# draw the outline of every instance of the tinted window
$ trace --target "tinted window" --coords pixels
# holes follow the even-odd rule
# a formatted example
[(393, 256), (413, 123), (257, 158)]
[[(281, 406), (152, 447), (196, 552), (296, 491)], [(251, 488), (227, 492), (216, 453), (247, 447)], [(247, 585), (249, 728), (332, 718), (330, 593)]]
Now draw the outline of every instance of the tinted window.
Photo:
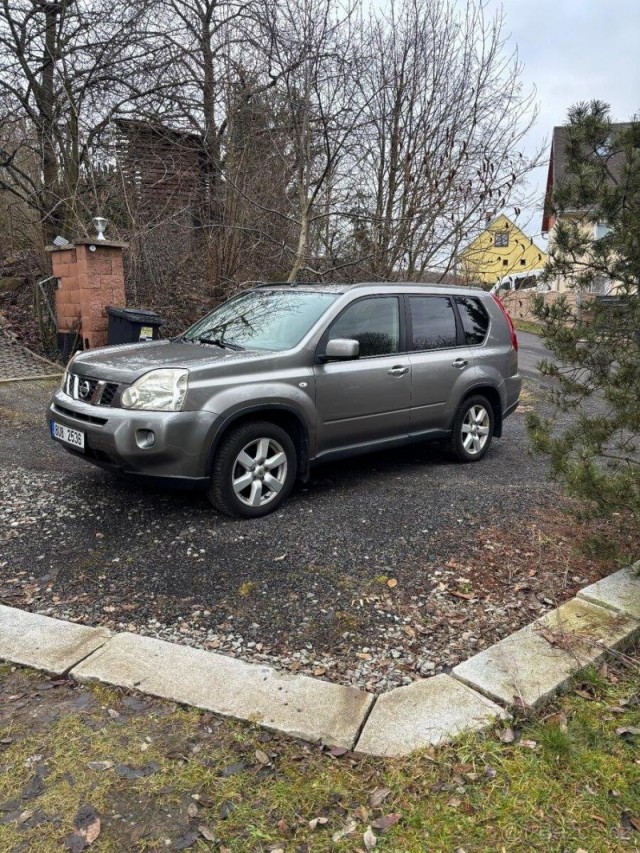
[(485, 339), (489, 324), (489, 317), (487, 311), (481, 303), (479, 299), (472, 297), (456, 297), (456, 303), (457, 303), (464, 331), (465, 343), (471, 345), (481, 344)]
[(347, 308), (330, 328), (329, 339), (342, 338), (359, 340), (361, 357), (391, 354), (399, 352), (399, 310), (397, 297), (362, 299)]
[(448, 297), (409, 297), (409, 302), (413, 335), (413, 341), (410, 347), (412, 351), (438, 349), (456, 346), (456, 326), (453, 306)]

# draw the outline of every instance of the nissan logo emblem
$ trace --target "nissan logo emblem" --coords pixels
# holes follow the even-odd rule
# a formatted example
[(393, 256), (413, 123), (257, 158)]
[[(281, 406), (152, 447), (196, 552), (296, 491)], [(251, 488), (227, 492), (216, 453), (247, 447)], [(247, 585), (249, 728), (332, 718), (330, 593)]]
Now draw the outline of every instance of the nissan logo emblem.
[(81, 399), (86, 400), (90, 396), (91, 388), (90, 384), (87, 380), (83, 380), (78, 387), (78, 395)]

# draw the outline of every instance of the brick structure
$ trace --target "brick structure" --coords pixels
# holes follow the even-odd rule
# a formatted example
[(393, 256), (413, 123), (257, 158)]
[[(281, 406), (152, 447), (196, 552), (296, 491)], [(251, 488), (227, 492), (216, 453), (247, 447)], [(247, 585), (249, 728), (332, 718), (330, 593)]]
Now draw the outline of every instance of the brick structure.
[(63, 248), (47, 247), (52, 254), (53, 276), (58, 279), (55, 308), (59, 335), (63, 338), (77, 335), (85, 349), (107, 345), (108, 316), (106, 310), (107, 305), (122, 307), (126, 305), (122, 251), (128, 244), (115, 241), (98, 242), (82, 238)]

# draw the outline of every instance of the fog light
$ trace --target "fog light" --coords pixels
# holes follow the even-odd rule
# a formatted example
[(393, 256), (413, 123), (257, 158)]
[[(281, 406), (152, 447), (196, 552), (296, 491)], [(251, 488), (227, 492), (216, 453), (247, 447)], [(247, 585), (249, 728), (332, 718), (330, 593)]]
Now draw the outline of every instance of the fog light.
[(153, 447), (155, 443), (155, 433), (151, 430), (146, 430), (142, 429), (136, 431), (136, 441), (138, 446), (142, 449), (147, 449)]

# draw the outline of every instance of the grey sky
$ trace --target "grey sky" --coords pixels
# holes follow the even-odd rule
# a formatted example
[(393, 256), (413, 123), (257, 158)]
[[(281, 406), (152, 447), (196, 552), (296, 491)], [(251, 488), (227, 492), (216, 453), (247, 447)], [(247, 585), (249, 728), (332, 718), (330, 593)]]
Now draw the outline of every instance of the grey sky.
[[(578, 101), (597, 99), (610, 103), (612, 119), (623, 121), (640, 112), (640, 0), (501, 0), (490, 0), (490, 9), (497, 9), (502, 5), (505, 17), (505, 32), (511, 36), (524, 66), (523, 79), (528, 86), (536, 86), (541, 113), (528, 141), (530, 152), (550, 136), (553, 126), (564, 123), (568, 107)], [(530, 215), (525, 231), (538, 239), (541, 215), (539, 211)], [(546, 180), (546, 166), (536, 173), (536, 192), (541, 200)]]

